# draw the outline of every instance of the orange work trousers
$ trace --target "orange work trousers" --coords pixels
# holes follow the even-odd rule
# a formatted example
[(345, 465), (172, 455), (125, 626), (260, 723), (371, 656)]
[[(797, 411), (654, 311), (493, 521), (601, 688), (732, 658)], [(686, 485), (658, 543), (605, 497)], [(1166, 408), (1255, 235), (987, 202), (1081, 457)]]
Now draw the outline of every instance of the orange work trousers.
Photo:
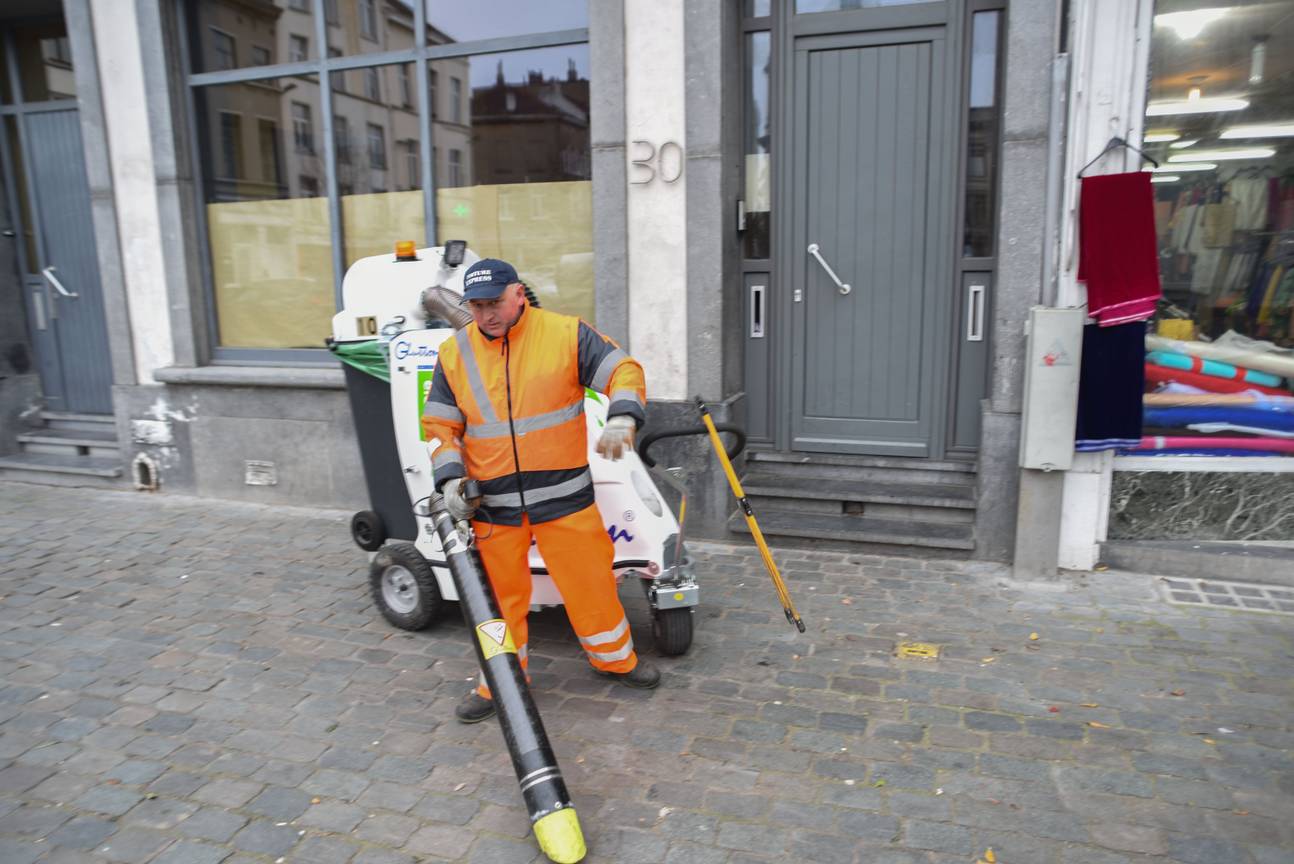
[[(620, 673), (632, 670), (638, 664), (627, 618), (618, 597), (613, 569), (614, 548), (595, 504), (580, 511), (551, 521), (532, 525), (527, 515), (520, 526), (503, 526), (474, 520), (478, 549), (524, 669), (528, 667), (528, 613), (531, 599), (532, 579), (528, 557), (533, 536), (550, 575), (562, 597), (568, 617), (592, 665), (600, 671)], [(490, 693), (483, 680), (476, 691), (487, 699)]]

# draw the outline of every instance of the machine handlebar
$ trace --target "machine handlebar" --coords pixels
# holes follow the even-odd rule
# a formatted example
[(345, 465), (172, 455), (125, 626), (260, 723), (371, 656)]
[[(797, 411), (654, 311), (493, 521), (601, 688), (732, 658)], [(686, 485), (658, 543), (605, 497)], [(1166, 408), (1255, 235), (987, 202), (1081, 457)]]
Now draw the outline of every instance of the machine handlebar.
[[(663, 439), (698, 435), (705, 436), (709, 433), (704, 425), (670, 430), (650, 432), (642, 437), (637, 447), (640, 458), (649, 467), (655, 467), (656, 463), (648, 453), (652, 444)], [(746, 447), (746, 436), (743, 430), (734, 424), (720, 423), (715, 425), (718, 432), (731, 434), (736, 440), (726, 448), (728, 459), (735, 459)]]

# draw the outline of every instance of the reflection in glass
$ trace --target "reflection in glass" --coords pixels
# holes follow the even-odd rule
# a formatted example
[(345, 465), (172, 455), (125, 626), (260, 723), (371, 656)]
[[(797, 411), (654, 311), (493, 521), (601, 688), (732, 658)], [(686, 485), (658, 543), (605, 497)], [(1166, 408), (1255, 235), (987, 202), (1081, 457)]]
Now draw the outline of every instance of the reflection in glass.
[(932, 2), (937, 0), (795, 0), (796, 13), (810, 13), (849, 10), (864, 8), (909, 5)]
[(768, 258), (770, 253), (771, 180), (770, 87), (771, 64), (770, 35), (767, 31), (747, 34), (746, 55), (744, 131), (745, 161), (745, 188), (743, 197), (745, 209), (745, 228), (743, 234), (743, 256), (750, 259)]
[(270, 348), (318, 348), (330, 331), (334, 305), (332, 259), (322, 151), (318, 146), (321, 112), (318, 78), (312, 75), (198, 88), (194, 90), (201, 158), (204, 169), (203, 198), (206, 208), (220, 344), (227, 347)]
[(5, 134), (7, 138), (12, 169), (11, 175), (14, 180), (21, 213), (21, 223), (26, 256), (27, 272), (36, 273), (40, 270), (40, 260), (37, 255), (35, 242), (34, 221), (26, 183), (26, 174), (24, 168), (24, 156), (17, 124), (19, 118), (12, 116), (4, 117)]
[(325, 0), (325, 14), (329, 44), (337, 47), (347, 56), (378, 52), (411, 49), (415, 43), (414, 18), (414, 0)]
[(397, 82), (415, 72), (412, 63), (366, 69), (381, 82), (378, 89), (389, 96), (385, 101), (343, 93), (333, 94), (333, 118), (338, 186), (341, 199), (346, 266), (361, 258), (391, 252), (396, 240), (410, 239), (422, 246), (426, 232), (420, 168), (420, 134), (416, 104), (406, 104)]
[(430, 44), (473, 41), (481, 39), (584, 28), (588, 26), (588, 0), (474, 0), (470, 4), (458, 0), (426, 0), (427, 19)]
[[(439, 82), (461, 81), (462, 96), (457, 116), (453, 104), (444, 104), (433, 125), (437, 179), (437, 239), (465, 239), (478, 254), (503, 258), (513, 264), (544, 306), (593, 320), (591, 165), (589, 134), (589, 52), (586, 44), (435, 61)], [(453, 88), (451, 82), (440, 95), (449, 103)]]
[(211, 72), (315, 59), (314, 38), (313, 0), (261, 0), (252, 4), (235, 0), (188, 0), (186, 11), (190, 33), (190, 60), (193, 72)]
[(771, 0), (745, 0), (745, 15), (748, 17), (763, 17), (770, 15), (770, 6)]
[(972, 34), (966, 162), (965, 167), (965, 211), (962, 255), (968, 257), (992, 257), (995, 248), (996, 200), (1000, 114), (998, 103), (998, 47), (1001, 13), (996, 11), (974, 13), (972, 17)]
[[(1223, 6), (1193, 17), (1188, 3), (1158, 1), (1150, 52), (1150, 77), (1143, 148), (1162, 165), (1152, 177), (1163, 302), (1150, 332), (1185, 345), (1150, 344), (1158, 353), (1147, 358), (1148, 379), (1158, 387), (1168, 380), (1210, 392), (1232, 389), (1237, 381), (1270, 394), (1292, 395), (1293, 380), (1273, 358), (1282, 349), (1294, 348), (1294, 126), (1294, 90), (1289, 85), (1291, 46), (1294, 42), (1294, 0)], [(1259, 422), (1215, 433), (1228, 438), (1281, 436)], [(1189, 356), (1199, 351), (1225, 352), (1230, 365), (1202, 368)], [(1147, 427), (1146, 435), (1195, 436), (1204, 429), (1163, 426)]]
[[(75, 98), (76, 93), (70, 45), (62, 19), (45, 23), (14, 28), (13, 33), (23, 101), (31, 103)], [(14, 95), (10, 83), (7, 57), (0, 66), (0, 91), (5, 102), (12, 102)]]

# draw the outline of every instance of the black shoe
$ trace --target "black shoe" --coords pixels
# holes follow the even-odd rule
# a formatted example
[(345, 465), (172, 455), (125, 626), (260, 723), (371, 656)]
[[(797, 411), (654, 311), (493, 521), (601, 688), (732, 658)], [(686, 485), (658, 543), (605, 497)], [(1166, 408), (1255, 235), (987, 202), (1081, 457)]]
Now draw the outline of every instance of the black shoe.
[(652, 664), (640, 657), (636, 666), (628, 672), (622, 673), (604, 673), (616, 679), (626, 686), (639, 689), (653, 689), (659, 685), (661, 678), (660, 670)]
[(479, 695), (476, 691), (472, 691), (455, 707), (455, 715), (460, 722), (466, 724), (478, 723), (494, 716), (496, 711), (493, 701)]

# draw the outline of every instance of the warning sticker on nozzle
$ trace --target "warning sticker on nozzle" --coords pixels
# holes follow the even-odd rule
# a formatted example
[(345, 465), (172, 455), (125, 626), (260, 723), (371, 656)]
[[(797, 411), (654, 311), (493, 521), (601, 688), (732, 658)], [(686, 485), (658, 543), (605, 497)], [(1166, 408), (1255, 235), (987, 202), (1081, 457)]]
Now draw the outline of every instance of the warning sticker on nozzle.
[(504, 620), (500, 619), (492, 619), (478, 625), (476, 629), (478, 638), (480, 642), (484, 659), (488, 660), (501, 653), (517, 653), (516, 646)]

